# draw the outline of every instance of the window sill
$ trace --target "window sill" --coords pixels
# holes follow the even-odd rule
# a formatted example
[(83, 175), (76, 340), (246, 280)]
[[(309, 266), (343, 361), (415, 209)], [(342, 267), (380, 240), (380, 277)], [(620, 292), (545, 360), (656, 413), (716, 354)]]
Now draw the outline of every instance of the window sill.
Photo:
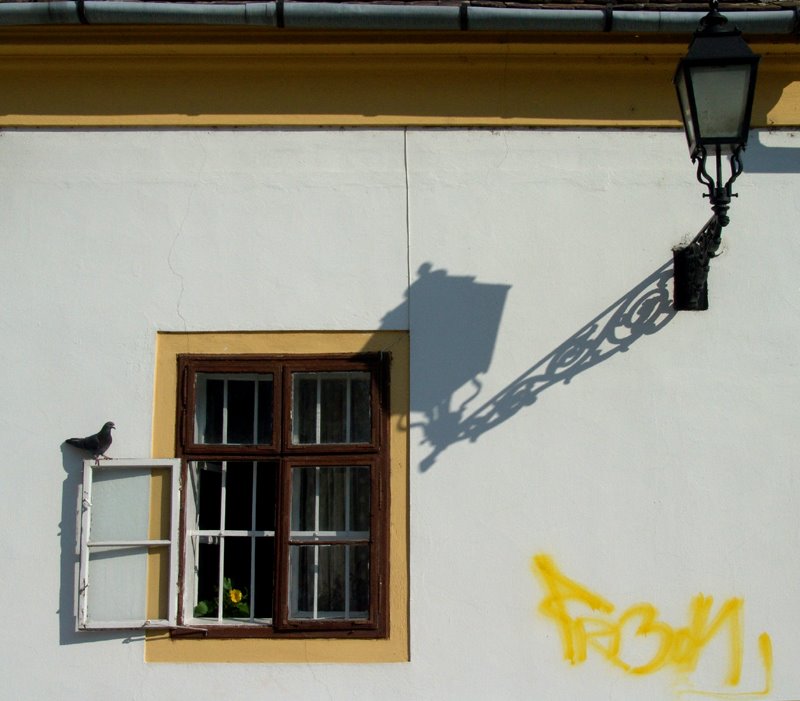
[(334, 639), (382, 639), (387, 637), (374, 629), (358, 629), (317, 631), (305, 630), (276, 632), (270, 626), (244, 625), (215, 625), (203, 626), (189, 624), (185, 626), (178, 626), (169, 629), (170, 637), (177, 639), (271, 639), (277, 640), (290, 639), (315, 639), (319, 640)]
[(380, 639), (351, 638), (219, 638), (186, 636), (172, 637), (169, 631), (147, 631), (146, 636), (145, 661), (149, 663), (248, 663), (253, 664), (278, 663), (389, 663), (410, 661), (406, 631), (401, 631), (397, 637)]

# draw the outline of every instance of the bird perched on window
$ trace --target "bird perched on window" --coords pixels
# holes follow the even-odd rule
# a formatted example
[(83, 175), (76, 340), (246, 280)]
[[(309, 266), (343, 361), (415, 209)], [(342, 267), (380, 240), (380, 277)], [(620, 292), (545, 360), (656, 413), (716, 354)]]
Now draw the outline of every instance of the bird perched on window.
[(98, 433), (82, 438), (70, 438), (65, 441), (68, 444), (86, 451), (91, 452), (95, 460), (95, 464), (99, 466), (99, 458), (110, 459), (105, 454), (111, 445), (112, 441), (111, 430), (115, 428), (114, 422), (107, 421)]

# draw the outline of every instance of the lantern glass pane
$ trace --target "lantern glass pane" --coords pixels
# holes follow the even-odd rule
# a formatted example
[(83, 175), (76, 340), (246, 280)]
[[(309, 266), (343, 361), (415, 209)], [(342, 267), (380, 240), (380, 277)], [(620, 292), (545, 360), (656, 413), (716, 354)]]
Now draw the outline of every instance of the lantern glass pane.
[(690, 149), (693, 150), (696, 144), (696, 137), (691, 112), (691, 108), (686, 81), (686, 70), (680, 69), (676, 77), (676, 85), (683, 123)]
[(746, 115), (751, 68), (749, 64), (736, 64), (723, 66), (697, 66), (689, 68), (696, 105), (699, 134), (701, 140), (720, 139), (736, 142), (742, 139), (746, 126), (744, 122)]

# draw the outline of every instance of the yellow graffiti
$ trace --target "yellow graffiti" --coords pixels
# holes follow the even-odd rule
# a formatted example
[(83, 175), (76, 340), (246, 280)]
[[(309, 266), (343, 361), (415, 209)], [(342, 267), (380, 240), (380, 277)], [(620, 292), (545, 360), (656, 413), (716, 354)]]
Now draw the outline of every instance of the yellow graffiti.
[[(743, 602), (742, 598), (732, 598), (723, 603), (713, 616), (714, 597), (699, 594), (691, 600), (688, 626), (676, 629), (660, 619), (658, 609), (650, 603), (640, 603), (630, 607), (617, 617), (612, 617), (615, 607), (610, 601), (564, 575), (549, 555), (539, 554), (532, 559), (531, 569), (542, 583), (546, 593), (539, 607), (540, 612), (556, 622), (561, 636), (564, 657), (574, 665), (586, 661), (588, 649), (595, 650), (614, 666), (634, 675), (651, 674), (670, 666), (685, 680), (696, 669), (706, 646), (715, 638), (727, 631), (727, 671), (722, 681), (732, 690), (722, 692), (685, 688), (679, 693), (723, 697), (750, 696), (767, 696), (772, 686), (772, 644), (768, 633), (762, 633), (758, 639), (758, 648), (764, 671), (765, 685), (761, 690), (742, 692), (735, 689), (740, 683), (744, 655)], [(623, 644), (635, 642), (641, 636), (647, 636), (649, 658), (637, 663), (626, 661)], [(569, 610), (577, 605), (589, 608), (589, 615), (575, 615)]]

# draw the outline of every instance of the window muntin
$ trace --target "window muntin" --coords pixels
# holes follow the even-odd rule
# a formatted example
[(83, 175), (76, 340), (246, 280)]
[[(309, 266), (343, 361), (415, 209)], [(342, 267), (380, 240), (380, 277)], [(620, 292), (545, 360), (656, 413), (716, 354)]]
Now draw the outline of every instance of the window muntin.
[(186, 490), (184, 509), (185, 538), (182, 576), (182, 624), (256, 635), (302, 634), (329, 635), (362, 633), (371, 637), (385, 636), (384, 577), (379, 576), (386, 561), (387, 498), (378, 496), (387, 481), (382, 475), (388, 464), (384, 450), (386, 425), (383, 359), (377, 354), (347, 357), (180, 357), (181, 385), (178, 426), (192, 427), (181, 450), (187, 459), (186, 478), (192, 487)]

